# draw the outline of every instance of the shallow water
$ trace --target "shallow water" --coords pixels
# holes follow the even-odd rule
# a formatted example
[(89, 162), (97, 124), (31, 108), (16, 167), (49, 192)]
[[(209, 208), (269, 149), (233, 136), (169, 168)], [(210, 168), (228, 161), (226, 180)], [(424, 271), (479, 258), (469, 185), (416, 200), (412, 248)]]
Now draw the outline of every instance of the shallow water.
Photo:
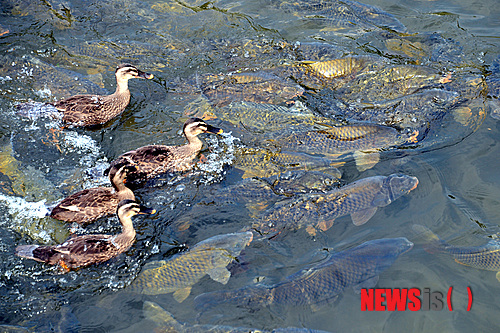
[[(331, 29), (324, 21), (280, 7), (277, 1), (121, 1), (5, 1), (0, 2), (0, 26), (10, 31), (0, 37), (0, 324), (25, 326), (35, 331), (125, 332), (152, 331), (156, 325), (142, 314), (144, 300), (156, 302), (182, 322), (268, 329), (293, 326), (339, 332), (364, 331), (455, 331), (492, 331), (500, 325), (496, 296), (500, 289), (495, 273), (460, 265), (447, 255), (426, 253), (411, 227), (416, 223), (424, 225), (457, 247), (479, 245), (499, 236), (500, 155), (498, 119), (490, 118), (486, 93), (478, 90), (469, 93), (463, 81), (498, 74), (500, 42), (500, 9), (496, 1), (365, 1), (393, 15), (409, 30), (406, 36), (373, 26), (362, 31)], [(266, 129), (251, 129), (218, 119), (208, 122), (224, 129), (224, 136), (203, 135), (205, 163), (199, 163), (189, 175), (159, 177), (136, 192), (137, 199), (158, 211), (155, 215), (134, 217), (137, 240), (129, 251), (108, 262), (63, 274), (56, 268), (13, 256), (17, 244), (55, 244), (63, 241), (72, 230), (81, 233), (118, 233), (117, 217), (103, 219), (83, 229), (44, 216), (52, 204), (79, 190), (109, 183), (101, 172), (122, 153), (147, 144), (183, 145), (181, 127), (188, 114), (205, 114), (211, 107), (201, 95), (198, 80), (205, 74), (220, 74), (257, 69), (272, 69), (290, 61), (304, 60), (286, 48), (318, 41), (330, 47), (330, 56), (371, 55), (397, 65), (407, 64), (423, 66), (442, 75), (452, 71), (452, 82), (443, 85), (464, 95), (459, 105), (447, 106), (445, 115), (436, 119), (421, 144), (383, 151), (379, 164), (360, 173), (351, 157), (340, 168), (342, 185), (370, 176), (403, 173), (419, 178), (419, 187), (380, 210), (364, 225), (355, 227), (347, 215), (336, 220), (332, 228), (313, 237), (303, 229), (288, 232), (274, 240), (256, 240), (242, 252), (240, 262), (231, 266), (232, 278), (224, 286), (206, 277), (192, 287), (191, 295), (179, 305), (170, 294), (154, 296), (133, 295), (125, 291), (147, 261), (167, 259), (185, 246), (191, 246), (214, 235), (238, 231), (252, 224), (251, 212), (244, 203), (193, 209), (200, 201), (209, 200), (218, 190), (238, 183), (244, 173), (233, 165), (238, 148), (258, 145)], [(272, 285), (310, 264), (324, 259), (329, 251), (348, 249), (374, 238), (406, 237), (416, 245), (379, 276), (378, 288), (428, 288), (445, 293), (453, 286), (453, 311), (360, 312), (360, 296), (351, 289), (332, 302), (312, 307), (264, 307), (255, 312), (242, 308), (198, 314), (193, 307), (194, 296), (209, 291), (238, 288), (258, 281)], [(99, 128), (54, 130), (59, 126), (53, 119), (25, 119), (16, 114), (15, 104), (28, 101), (48, 102), (79, 93), (114, 92), (114, 68), (125, 61), (155, 75), (154, 80), (130, 80), (131, 102), (123, 114)], [(316, 93), (308, 91), (298, 99), (318, 116), (338, 117), (339, 90), (325, 88)], [(387, 51), (387, 39), (418, 38), (432, 34), (444, 43), (430, 55)], [(467, 312), (467, 287), (471, 287), (474, 298), (471, 310)], [(362, 102), (360, 95), (351, 94), (352, 102)]]

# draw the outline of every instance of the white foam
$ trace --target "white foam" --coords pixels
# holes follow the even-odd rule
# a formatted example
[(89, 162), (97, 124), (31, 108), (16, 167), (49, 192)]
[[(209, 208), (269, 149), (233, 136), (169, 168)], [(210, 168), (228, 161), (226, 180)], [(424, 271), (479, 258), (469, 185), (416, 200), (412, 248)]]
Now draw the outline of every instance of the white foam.
[(202, 162), (197, 163), (195, 170), (200, 170), (204, 172), (204, 183), (208, 184), (213, 182), (222, 180), (224, 173), (224, 165), (231, 165), (235, 159), (234, 155), (235, 147), (235, 141), (240, 139), (233, 137), (231, 131), (217, 136), (210, 136), (205, 139), (210, 150), (208, 154), (204, 154), (206, 159)]
[(18, 197), (8, 196), (0, 193), (0, 200), (8, 203), (8, 210), (11, 215), (15, 215), (22, 218), (42, 218), (51, 212), (50, 211), (45, 204), (45, 199), (37, 202), (28, 202), (22, 198)]
[(8, 227), (19, 232), (28, 234), (32, 237), (35, 237), (47, 243), (52, 241), (50, 234), (45, 230), (41, 230), (35, 234), (27, 227), (32, 224), (32, 220), (45, 218), (51, 212), (45, 204), (45, 199), (37, 202), (29, 202), (19, 197), (7, 196), (0, 193), (0, 201), (3, 201), (7, 203), (7, 208), (12, 218), (0, 219), (0, 225), (4, 225), (8, 224)]

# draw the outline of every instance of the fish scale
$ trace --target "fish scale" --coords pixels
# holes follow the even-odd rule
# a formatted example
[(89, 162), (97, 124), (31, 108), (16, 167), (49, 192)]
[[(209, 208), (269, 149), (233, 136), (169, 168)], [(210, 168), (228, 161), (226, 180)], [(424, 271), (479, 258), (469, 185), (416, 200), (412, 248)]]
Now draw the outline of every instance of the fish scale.
[(208, 274), (215, 280), (224, 284), (228, 281), (230, 274), (225, 267), (237, 256), (246, 245), (250, 243), (253, 237), (251, 232), (242, 232), (215, 236), (199, 243), (189, 250), (178, 255), (167, 261), (158, 261), (148, 264), (128, 289), (131, 292), (153, 295), (163, 294), (174, 292), (174, 298), (180, 303), (189, 295), (191, 286), (199, 281), (204, 275)]
[(404, 237), (389, 239), (380, 239), (366, 242), (354, 248), (339, 252), (332, 255), (326, 260), (287, 277), (283, 282), (270, 286), (260, 285), (246, 286), (237, 290), (211, 292), (200, 295), (195, 298), (195, 305), (197, 309), (204, 310), (223, 303), (234, 304), (254, 308), (258, 308), (271, 304), (300, 306), (301, 305), (316, 305), (333, 299), (349, 287), (357, 288), (361, 286), (365, 287), (374, 286), (380, 273), (391, 266), (398, 257), (412, 248), (413, 244)]
[(497, 271), (496, 277), (500, 282), (500, 241), (496, 240), (491, 240), (483, 246), (473, 246), (465, 247), (451, 245), (441, 239), (429, 229), (427, 227), (420, 225), (414, 225), (412, 229), (426, 238), (427, 242), (424, 246), (426, 250), (433, 253), (436, 252), (442, 252), (450, 254), (458, 263), (475, 268), (493, 271)]
[(387, 205), (404, 194), (408, 193), (418, 185), (418, 178), (409, 176), (393, 174), (389, 176), (377, 176), (361, 179), (351, 184), (328, 192), (324, 194), (307, 194), (282, 201), (266, 212), (252, 227), (264, 234), (274, 234), (282, 229), (298, 229), (307, 225), (309, 234), (315, 234), (314, 230), (318, 228), (324, 231), (330, 228), (336, 218), (350, 214), (354, 224), (359, 225), (366, 223), (375, 213), (378, 207), (382, 207)]
[(393, 146), (398, 143), (404, 141), (398, 135), (397, 131), (391, 127), (376, 125), (349, 125), (331, 128), (327, 130), (310, 131), (284, 136), (277, 140), (283, 149), (290, 149), (301, 152), (329, 154), (341, 154), (361, 150), (369, 150)]

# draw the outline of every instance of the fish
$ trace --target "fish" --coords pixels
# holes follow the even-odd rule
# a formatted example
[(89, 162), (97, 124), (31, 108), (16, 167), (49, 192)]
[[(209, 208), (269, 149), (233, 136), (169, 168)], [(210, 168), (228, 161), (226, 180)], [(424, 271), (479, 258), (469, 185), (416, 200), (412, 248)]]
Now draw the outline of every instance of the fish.
[(346, 111), (346, 117), (360, 121), (367, 120), (376, 123), (391, 126), (397, 126), (403, 128), (407, 127), (421, 129), (429, 127), (440, 118), (446, 114), (446, 110), (459, 101), (459, 95), (457, 92), (440, 89), (430, 89), (388, 100), (356, 103), (350, 103), (351, 108)]
[(337, 168), (333, 166), (334, 162), (330, 159), (318, 156), (313, 156), (301, 153), (282, 151), (277, 152), (266, 149), (243, 148), (236, 150), (233, 165), (236, 168), (243, 171), (242, 179), (253, 177), (270, 177), (291, 170), (321, 170), (326, 171), (337, 178), (341, 178), (341, 173)]
[(325, 231), (331, 227), (336, 218), (347, 215), (351, 216), (353, 224), (357, 226), (365, 224), (376, 212), (378, 208), (386, 206), (403, 195), (408, 193), (417, 187), (419, 181), (416, 177), (400, 174), (392, 174), (388, 176), (376, 176), (364, 178), (342, 187), (323, 193), (315, 193), (299, 195), (277, 203), (252, 225), (253, 229), (261, 234), (275, 236), (285, 229), (298, 229), (307, 224), (306, 230), (310, 235), (315, 235), (318, 229)]
[(394, 146), (408, 142), (414, 142), (415, 138), (413, 134), (408, 137), (399, 134), (395, 128), (380, 125), (368, 124), (350, 125), (335, 127), (323, 130), (317, 130), (298, 132), (290, 135), (286, 134), (276, 139), (276, 144), (284, 150), (315, 154), (322, 154), (337, 158), (345, 154), (354, 153), (354, 156), (358, 170), (363, 171), (373, 167), (379, 160), (379, 154), (377, 150)]
[(404, 237), (372, 240), (350, 249), (332, 254), (325, 260), (303, 269), (287, 277), (281, 282), (270, 286), (261, 284), (245, 286), (240, 289), (210, 292), (199, 295), (194, 299), (195, 308), (200, 312), (222, 304), (228, 304), (245, 307), (255, 310), (270, 305), (303, 306), (317, 306), (334, 299), (341, 294), (348, 288), (353, 287), (355, 291), (359, 291), (363, 288), (373, 288), (378, 281), (379, 274), (389, 268), (399, 256), (411, 250), (414, 244)]
[(184, 301), (190, 294), (192, 286), (207, 274), (214, 280), (223, 284), (227, 283), (231, 274), (225, 267), (238, 256), (245, 246), (249, 245), (253, 238), (252, 232), (242, 232), (240, 233), (231, 233), (212, 237), (197, 244), (187, 251), (179, 254), (169, 260), (156, 261), (146, 264), (143, 270), (127, 289), (130, 292), (151, 295), (167, 294), (173, 292), (173, 296), (176, 301), (180, 303)]
[(293, 82), (289, 82), (282, 79), (272, 73), (262, 72), (250, 72), (248, 73), (236, 73), (204, 76), (200, 78), (199, 88), (202, 92), (211, 102), (215, 106), (221, 107), (237, 101), (246, 101), (258, 103), (277, 104), (290, 101), (304, 93), (304, 89)]
[(323, 1), (319, 0), (315, 1), (290, 2), (284, 1), (282, 5), (285, 9), (297, 9), (297, 15), (309, 20), (325, 22), (326, 28), (322, 30), (338, 32), (344, 34), (358, 34), (364, 32), (371, 31), (377, 28), (386, 30), (389, 29), (399, 33), (403, 33), (407, 32), (407, 28), (398, 20), (392, 15), (377, 7), (354, 1), (344, 0)]
[(416, 224), (412, 226), (413, 230), (424, 237), (427, 241), (424, 247), (428, 252), (435, 253), (446, 253), (452, 256), (457, 263), (479, 269), (492, 271), (496, 271), (496, 277), (499, 282), (500, 280), (500, 240), (492, 239), (485, 244), (480, 246), (454, 246), (441, 239), (428, 228), (421, 225)]
[(181, 323), (176, 320), (172, 314), (164, 309), (156, 303), (148, 301), (143, 303), (143, 309), (144, 317), (154, 322), (158, 325), (157, 329), (166, 332), (189, 333), (203, 333), (207, 332), (224, 333), (277, 333), (281, 332), (314, 333), (327, 333), (326, 331), (322, 331), (303, 328), (278, 328), (271, 331), (239, 327), (233, 327), (222, 325), (203, 325), (197, 324), (191, 325), (187, 323)]
[(322, 117), (316, 115), (299, 101), (296, 101), (293, 106), (289, 107), (277, 105), (244, 101), (240, 102), (234, 102), (223, 108), (215, 108), (213, 112), (220, 119), (230, 122), (235, 125), (268, 132), (271, 131), (286, 130), (290, 131), (290, 127), (299, 128), (311, 127), (317, 124), (328, 124), (332, 126), (341, 124), (333, 118)]

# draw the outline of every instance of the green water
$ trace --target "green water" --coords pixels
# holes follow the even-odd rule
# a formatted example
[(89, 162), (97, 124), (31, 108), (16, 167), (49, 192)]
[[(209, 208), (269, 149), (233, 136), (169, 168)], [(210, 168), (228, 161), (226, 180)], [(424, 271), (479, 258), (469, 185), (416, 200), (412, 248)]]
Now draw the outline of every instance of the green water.
[[(468, 95), (464, 81), (499, 74), (494, 65), (500, 54), (500, 9), (496, 1), (366, 1), (395, 16), (407, 29), (409, 34), (399, 34), (372, 26), (363, 31), (331, 29), (327, 23), (280, 5), (277, 1), (160, 2), (150, 1), (0, 1), (0, 27), (10, 31), (0, 37), (0, 324), (24, 326), (36, 331), (127, 332), (153, 331), (155, 324), (143, 315), (143, 301), (155, 301), (182, 322), (271, 329), (281, 327), (301, 327), (337, 332), (382, 331), (445, 332), (493, 331), (500, 326), (498, 301), (494, 299), (500, 288), (494, 272), (461, 266), (448, 256), (426, 253), (411, 228), (415, 222), (426, 226), (456, 246), (482, 245), (499, 234), (500, 150), (497, 144), (500, 128), (486, 105), (486, 94), (479, 90)], [(378, 211), (367, 224), (356, 228), (347, 216), (337, 219), (332, 228), (313, 237), (303, 229), (288, 232), (277, 240), (252, 242), (244, 251), (227, 285), (222, 285), (206, 277), (194, 286), (189, 297), (179, 305), (170, 294), (153, 296), (127, 294), (126, 289), (148, 261), (167, 259), (183, 244), (191, 246), (214, 235), (235, 232), (252, 224), (252, 219), (244, 204), (192, 210), (194, 204), (208, 199), (219, 189), (238, 183), (243, 173), (232, 165), (237, 147), (254, 145), (244, 127), (218, 119), (209, 122), (225, 130), (226, 136), (204, 136), (206, 163), (199, 164), (192, 175), (179, 179), (160, 179), (135, 193), (140, 201), (158, 211), (153, 217), (136, 216), (137, 241), (129, 251), (106, 263), (63, 274), (57, 268), (13, 256), (17, 244), (56, 244), (70, 235), (67, 224), (45, 217), (49, 206), (75, 191), (108, 183), (102, 172), (111, 161), (125, 151), (149, 144), (183, 145), (181, 129), (187, 113), (203, 114), (208, 108), (196, 82), (203, 75), (272, 69), (300, 58), (291, 49), (314, 42), (328, 45), (332, 58), (347, 55), (372, 55), (396, 65), (409, 64), (423, 66), (443, 75), (453, 72), (449, 90), (461, 89), (463, 100), (430, 128), (420, 145), (383, 152), (380, 163), (360, 173), (351, 159), (341, 167), (343, 185), (370, 176), (403, 173), (419, 178), (418, 188)], [(333, 302), (313, 307), (267, 307), (254, 311), (242, 308), (198, 314), (192, 305), (195, 296), (208, 291), (239, 288), (259, 280), (270, 285), (325, 257), (326, 249), (343, 250), (375, 238), (406, 237), (416, 245), (380, 276), (377, 288), (427, 288), (444, 293), (453, 286), (453, 310), (408, 312), (361, 312), (359, 295), (350, 289)], [(29, 120), (16, 115), (15, 105), (29, 100), (47, 102), (80, 93), (102, 93), (115, 91), (114, 69), (120, 62), (129, 62), (156, 76), (153, 80), (130, 80), (131, 102), (123, 114), (97, 129), (66, 129), (57, 136), (52, 130), (58, 124), (47, 119)], [(432, 34), (445, 45), (430, 57), (416, 61), (417, 56), (387, 50), (386, 39), (415, 38)], [(341, 90), (325, 89), (316, 92), (308, 91), (297, 99), (321, 116), (336, 116), (332, 104), (342, 98)], [(77, 231), (81, 233), (118, 233), (120, 228), (114, 216)], [(467, 313), (467, 287), (471, 287), (474, 298), (472, 309)], [(190, 228), (181, 231), (179, 225), (188, 216)], [(475, 116), (469, 124), (468, 109)], [(367, 92), (366, 99), (378, 100)]]

